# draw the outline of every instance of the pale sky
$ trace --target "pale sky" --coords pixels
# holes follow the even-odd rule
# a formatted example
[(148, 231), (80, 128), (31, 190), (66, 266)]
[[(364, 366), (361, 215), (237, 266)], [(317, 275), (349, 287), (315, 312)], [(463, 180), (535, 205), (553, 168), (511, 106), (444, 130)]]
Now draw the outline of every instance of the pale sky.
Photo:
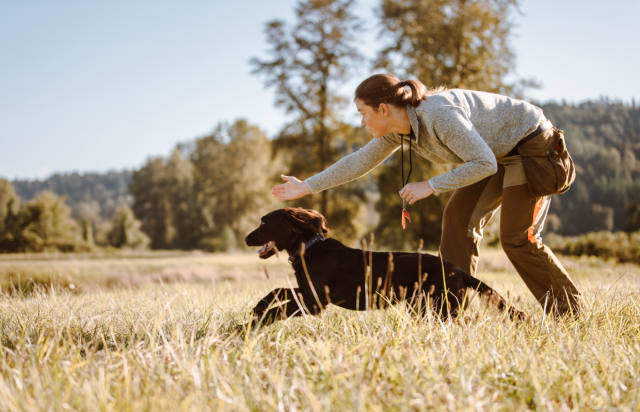
[[(251, 75), (250, 57), (265, 57), (264, 22), (277, 17), (292, 21), (294, 0), (179, 1), (149, 0), (96, 2), (75, 0), (0, 0), (0, 177), (42, 179), (55, 172), (100, 172), (140, 167), (149, 156), (167, 155), (176, 143), (207, 134), (219, 122), (245, 118), (274, 136), (285, 120), (282, 111), (273, 107), (273, 89), (264, 90), (262, 78)], [(640, 17), (640, 0), (612, 0), (605, 2), (589, 0), (521, 0), (523, 15), (516, 17), (517, 25), (511, 45), (517, 56), (516, 74), (521, 77), (533, 77), (543, 83), (544, 88), (528, 92), (531, 98), (543, 102), (551, 100), (577, 102), (604, 96), (629, 102), (640, 99), (640, 62), (638, 24)], [(379, 4), (379, 0), (360, 0), (358, 13), (368, 21), (372, 30), (362, 38), (361, 51), (372, 57), (379, 46), (372, 9)], [(372, 71), (364, 64), (359, 78), (346, 86), (348, 93)]]

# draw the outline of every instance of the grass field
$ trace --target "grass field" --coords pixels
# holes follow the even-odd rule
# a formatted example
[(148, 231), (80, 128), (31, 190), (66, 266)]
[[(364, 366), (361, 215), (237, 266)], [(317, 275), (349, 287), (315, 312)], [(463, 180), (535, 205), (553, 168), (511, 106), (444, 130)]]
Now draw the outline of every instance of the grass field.
[[(284, 258), (261, 261), (255, 255), (221, 254), (150, 253), (122, 255), (0, 256), (0, 283), (4, 291), (0, 303), (0, 411), (122, 410), (289, 411), (538, 410), (640, 410), (640, 268), (587, 258), (563, 260), (586, 299), (585, 313), (577, 320), (546, 318), (502, 253), (491, 249), (484, 254), (478, 275), (531, 317), (518, 325), (475, 302), (461, 319), (443, 322), (431, 317), (419, 322), (399, 306), (386, 311), (353, 312), (331, 307), (319, 317), (294, 318), (243, 335), (234, 332), (237, 325), (247, 321), (250, 308), (273, 287), (286, 286), (291, 270)], [(263, 265), (271, 276), (266, 280)]]

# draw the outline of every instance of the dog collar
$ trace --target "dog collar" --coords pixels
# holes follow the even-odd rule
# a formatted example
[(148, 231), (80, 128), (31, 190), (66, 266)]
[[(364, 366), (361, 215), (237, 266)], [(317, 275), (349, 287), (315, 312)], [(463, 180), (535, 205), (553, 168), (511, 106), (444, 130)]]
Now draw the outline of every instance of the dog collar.
[[(316, 234), (313, 238), (306, 242), (305, 243), (305, 251), (315, 244), (320, 241), (324, 241), (325, 237), (321, 234)], [(295, 253), (288, 258), (288, 263), (293, 264), (295, 257), (299, 256), (301, 249), (300, 247)]]

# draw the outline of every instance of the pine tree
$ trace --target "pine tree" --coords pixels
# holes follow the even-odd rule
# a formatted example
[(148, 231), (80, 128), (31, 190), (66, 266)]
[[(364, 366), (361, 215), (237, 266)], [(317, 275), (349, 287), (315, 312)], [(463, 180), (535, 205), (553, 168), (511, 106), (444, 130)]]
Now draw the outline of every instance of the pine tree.
[[(508, 45), (512, 24), (509, 16), (517, 8), (518, 0), (384, 0), (379, 14), (383, 28), (380, 36), (389, 40), (390, 46), (383, 49), (374, 64), (392, 71), (401, 78), (416, 78), (430, 88), (441, 86), (462, 88), (506, 94), (520, 94), (525, 87), (535, 86), (534, 82), (524, 81), (514, 84), (505, 79), (514, 67), (514, 56)], [(401, 190), (401, 155), (397, 152), (381, 166), (379, 182), (380, 200), (375, 207), (382, 217), (377, 230), (382, 242), (386, 242), (388, 246), (403, 249), (415, 249), (422, 238), (427, 247), (435, 248), (440, 244), (442, 215), (452, 192), (448, 192), (422, 200), (408, 207), (412, 220), (404, 231), (399, 222), (402, 202), (397, 193)], [(450, 170), (455, 166), (434, 164), (413, 155), (414, 171), (409, 182), (425, 181)], [(408, 173), (408, 149), (405, 145), (405, 173)]]
[[(366, 143), (367, 137), (364, 131), (355, 129), (342, 120), (349, 101), (337, 93), (339, 86), (351, 76), (362, 59), (357, 50), (357, 36), (361, 34), (361, 22), (354, 13), (354, 0), (308, 0), (297, 3), (295, 25), (291, 26), (280, 20), (273, 20), (266, 24), (266, 40), (271, 46), (269, 60), (253, 59), (254, 72), (265, 77), (267, 86), (276, 88), (276, 106), (283, 108), (294, 119), (284, 127), (274, 142), (274, 150), (281, 155), (288, 165), (284, 170), (272, 174), (279, 179), (280, 174), (292, 175), (302, 179), (322, 171), (347, 154)], [(295, 206), (317, 209), (327, 218), (329, 223), (344, 240), (353, 239), (362, 228), (356, 226), (354, 219), (366, 200), (366, 189), (373, 187), (371, 180), (363, 179), (358, 182), (331, 189), (316, 196), (309, 196), (295, 201)]]
[(509, 40), (513, 26), (512, 15), (518, 8), (519, 0), (383, 0), (380, 15), (382, 26), (381, 37), (389, 39), (389, 45), (378, 54), (377, 65), (391, 70), (404, 77), (415, 77), (429, 87), (443, 86), (500, 93), (510, 95), (521, 91), (518, 86), (526, 87), (536, 85), (531, 81), (520, 81), (520, 85), (507, 82), (506, 76), (513, 70), (515, 57), (509, 46)]

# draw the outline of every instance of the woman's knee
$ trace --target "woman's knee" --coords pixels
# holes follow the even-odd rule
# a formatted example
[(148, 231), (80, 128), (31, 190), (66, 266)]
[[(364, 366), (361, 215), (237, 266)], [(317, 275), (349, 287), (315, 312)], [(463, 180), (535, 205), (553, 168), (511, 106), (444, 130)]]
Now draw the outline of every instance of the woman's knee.
[(500, 230), (500, 243), (503, 249), (507, 255), (511, 254), (516, 253), (526, 247), (529, 242), (521, 233), (513, 233), (513, 231)]

